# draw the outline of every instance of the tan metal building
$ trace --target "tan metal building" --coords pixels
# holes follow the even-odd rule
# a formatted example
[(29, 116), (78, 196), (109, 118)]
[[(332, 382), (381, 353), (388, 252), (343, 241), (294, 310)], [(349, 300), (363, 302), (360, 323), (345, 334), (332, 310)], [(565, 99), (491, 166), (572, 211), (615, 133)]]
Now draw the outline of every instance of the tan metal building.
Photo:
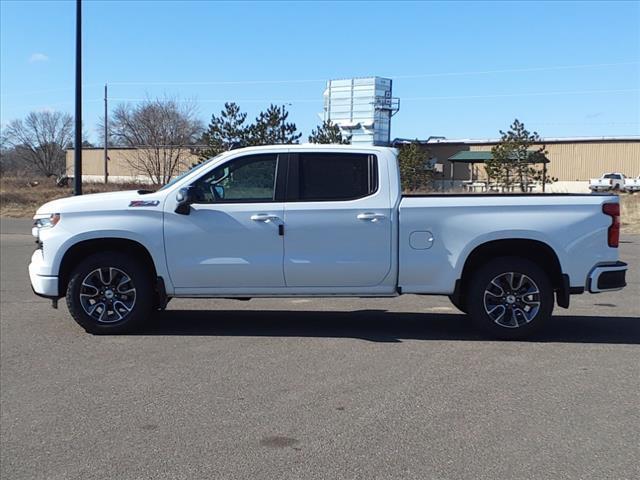
[[(620, 172), (633, 177), (640, 175), (640, 136), (629, 137), (547, 138), (543, 142), (547, 152), (549, 176), (558, 178), (557, 190), (582, 191), (586, 189), (589, 178), (596, 178), (607, 172)], [(419, 141), (423, 148), (427, 150), (431, 159), (440, 166), (438, 170), (442, 172), (437, 179), (454, 184), (470, 178), (470, 165), (449, 162), (448, 158), (461, 151), (488, 151), (499, 142), (495, 139), (481, 140), (452, 140), (440, 137)], [(108, 151), (108, 169), (110, 181), (150, 181), (140, 169), (135, 167), (137, 150), (129, 148), (113, 148)], [(102, 148), (84, 148), (83, 153), (83, 180), (88, 181), (104, 181), (104, 156)], [(179, 171), (183, 171), (198, 161), (198, 156), (193, 150), (184, 152)], [(66, 162), (68, 175), (73, 172), (74, 151), (70, 148), (67, 152)], [(411, 139), (397, 139), (393, 141), (394, 146), (410, 143)], [(482, 177), (483, 169), (480, 164), (476, 173)]]
[[(108, 153), (107, 169), (109, 181), (118, 182), (138, 181), (145, 183), (150, 182), (150, 178), (139, 165), (138, 155), (141, 150), (133, 148), (109, 148)], [(82, 171), (83, 181), (104, 181), (105, 166), (104, 161), (104, 148), (82, 148)], [(183, 150), (180, 155), (181, 159), (177, 174), (183, 172), (200, 159), (193, 150)], [(74, 158), (74, 149), (68, 149), (66, 153), (66, 167), (67, 175), (73, 176)]]
[[(559, 179), (556, 186), (558, 190), (565, 190), (585, 191), (589, 178), (596, 178), (607, 172), (618, 172), (634, 177), (640, 175), (640, 136), (622, 137), (552, 138), (542, 139), (547, 152), (547, 157), (550, 161), (547, 167), (549, 176)], [(488, 151), (500, 141), (496, 139), (478, 140), (453, 140), (437, 137), (418, 142), (427, 150), (432, 161), (442, 166), (438, 169), (443, 173), (438, 177), (445, 181), (459, 182), (470, 178), (470, 165), (449, 162), (448, 158), (461, 151)], [(396, 146), (412, 142), (408, 139), (397, 139), (392, 143)], [(478, 164), (476, 174), (483, 176), (483, 168)]]

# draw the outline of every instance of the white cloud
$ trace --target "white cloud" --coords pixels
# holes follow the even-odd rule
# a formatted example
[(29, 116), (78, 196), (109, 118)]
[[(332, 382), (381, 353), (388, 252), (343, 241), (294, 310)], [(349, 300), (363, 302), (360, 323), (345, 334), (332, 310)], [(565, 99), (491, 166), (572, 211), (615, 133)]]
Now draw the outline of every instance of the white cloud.
[(48, 56), (42, 53), (33, 53), (29, 58), (29, 63), (45, 62), (49, 60)]

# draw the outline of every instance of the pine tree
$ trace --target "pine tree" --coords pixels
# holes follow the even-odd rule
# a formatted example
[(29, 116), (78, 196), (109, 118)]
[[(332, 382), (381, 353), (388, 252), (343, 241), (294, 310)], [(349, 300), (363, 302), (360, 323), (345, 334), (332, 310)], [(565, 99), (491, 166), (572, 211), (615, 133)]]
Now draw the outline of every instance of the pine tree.
[(343, 137), (341, 132), (339, 126), (331, 122), (330, 120), (326, 120), (314, 130), (312, 132), (308, 139), (310, 143), (323, 144), (350, 144), (351, 136)]
[(292, 144), (297, 143), (302, 134), (297, 132), (297, 128), (295, 123), (287, 123), (287, 119), (289, 114), (286, 110), (284, 105), (281, 107), (271, 104), (267, 110), (259, 114), (254, 123), (250, 128), (250, 145)]
[(429, 153), (422, 148), (417, 140), (401, 147), (398, 156), (402, 190), (408, 192), (427, 188), (428, 184), (432, 177), (433, 173), (432, 169), (428, 168), (428, 161)]
[(251, 126), (245, 124), (247, 114), (242, 112), (238, 104), (231, 102), (226, 102), (219, 116), (213, 114), (209, 125), (202, 137), (202, 143), (208, 147), (199, 154), (203, 160), (213, 157), (225, 151), (243, 147), (251, 144), (250, 136)]
[(544, 145), (534, 149), (530, 148), (536, 144), (540, 144), (541, 140), (537, 132), (529, 132), (519, 120), (515, 119), (507, 132), (500, 130), (501, 138), (499, 143), (492, 148), (492, 160), (485, 162), (485, 169), (489, 177), (498, 181), (503, 184), (503, 189), (509, 190), (514, 183), (519, 183), (521, 191), (526, 191), (526, 184), (535, 181), (543, 180), (547, 183), (552, 183), (555, 179), (549, 177), (542, 179), (542, 171), (534, 161), (544, 161), (546, 153)]

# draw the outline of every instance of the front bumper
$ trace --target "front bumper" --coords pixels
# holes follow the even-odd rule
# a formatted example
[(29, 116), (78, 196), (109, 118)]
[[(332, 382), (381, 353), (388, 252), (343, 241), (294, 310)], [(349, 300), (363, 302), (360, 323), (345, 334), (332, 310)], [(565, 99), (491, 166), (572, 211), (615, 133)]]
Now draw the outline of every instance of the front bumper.
[(29, 275), (32, 288), (37, 295), (46, 297), (55, 298), (59, 298), (58, 281), (58, 276), (42, 275), (42, 269), (44, 266), (44, 257), (41, 249), (37, 249), (33, 254), (29, 266)]
[(628, 265), (624, 262), (619, 261), (614, 263), (598, 265), (591, 270), (587, 280), (587, 287), (590, 293), (596, 293), (620, 290), (626, 286), (626, 282), (625, 278)]

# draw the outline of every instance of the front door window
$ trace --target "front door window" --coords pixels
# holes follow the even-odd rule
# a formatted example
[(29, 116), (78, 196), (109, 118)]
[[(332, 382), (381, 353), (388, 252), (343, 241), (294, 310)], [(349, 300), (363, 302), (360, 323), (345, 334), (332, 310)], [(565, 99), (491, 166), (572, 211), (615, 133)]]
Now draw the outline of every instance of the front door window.
[(219, 166), (199, 179), (194, 183), (196, 199), (196, 203), (251, 203), (272, 202), (275, 198), (278, 155), (274, 154), (262, 154), (246, 156)]

